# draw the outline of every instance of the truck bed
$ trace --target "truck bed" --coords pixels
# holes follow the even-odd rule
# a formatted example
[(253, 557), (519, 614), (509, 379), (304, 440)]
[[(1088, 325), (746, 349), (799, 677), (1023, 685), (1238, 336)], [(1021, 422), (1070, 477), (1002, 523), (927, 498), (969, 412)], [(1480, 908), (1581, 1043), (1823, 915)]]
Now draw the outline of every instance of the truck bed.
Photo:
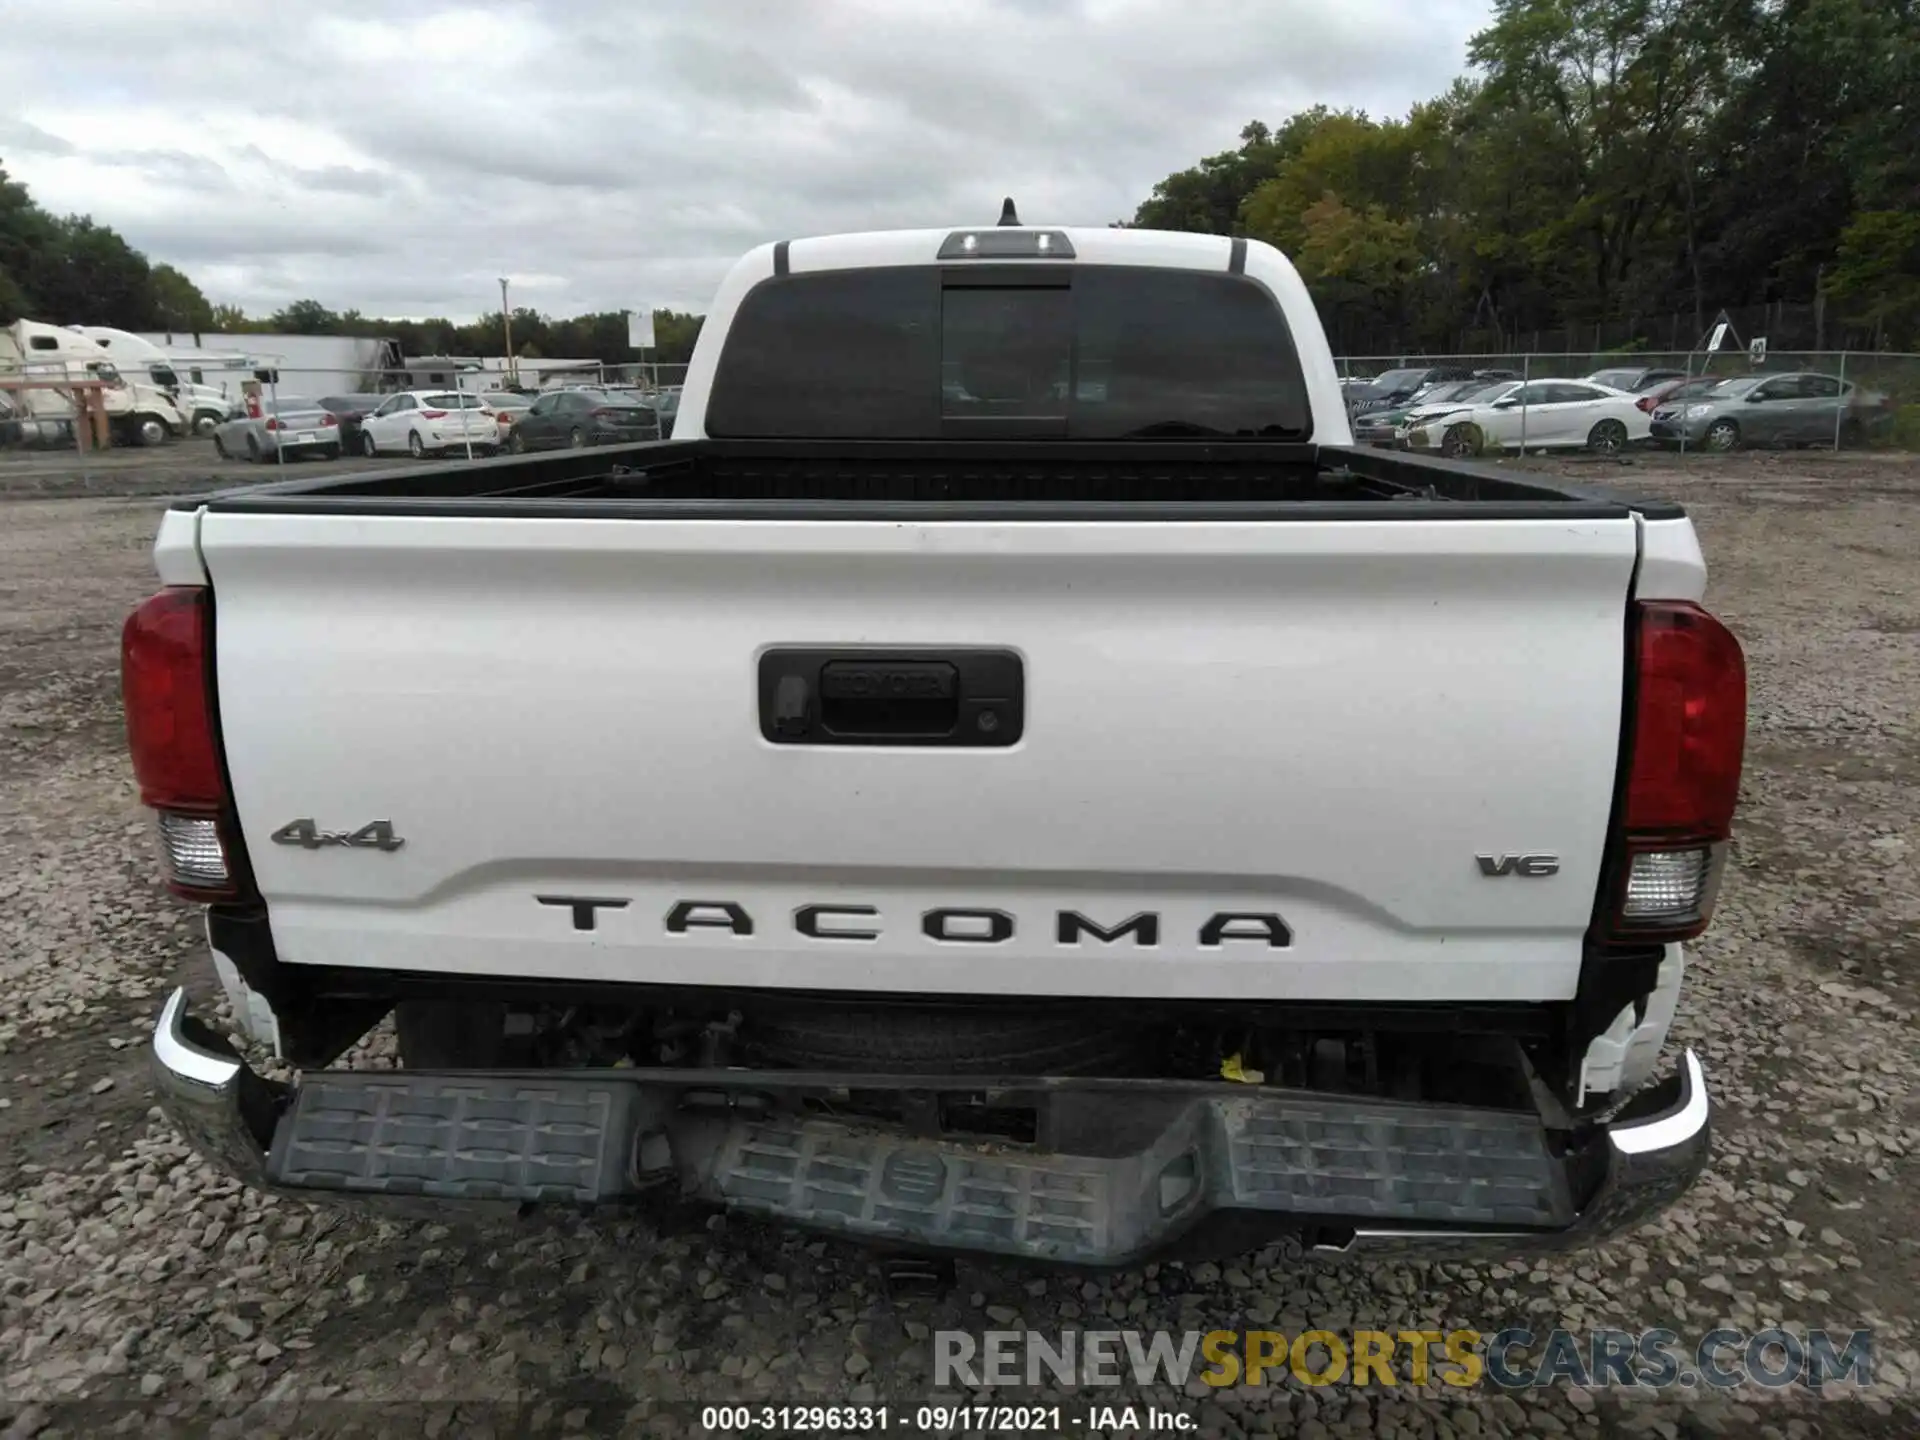
[(1539, 519), (1680, 518), (1682, 507), (1510, 475), (1487, 465), (1353, 447), (1261, 442), (975, 442), (724, 441), (700, 438), (273, 482), (176, 502), (175, 508), (261, 513), (699, 518), (1088, 519), (1157, 521), (1223, 519)]

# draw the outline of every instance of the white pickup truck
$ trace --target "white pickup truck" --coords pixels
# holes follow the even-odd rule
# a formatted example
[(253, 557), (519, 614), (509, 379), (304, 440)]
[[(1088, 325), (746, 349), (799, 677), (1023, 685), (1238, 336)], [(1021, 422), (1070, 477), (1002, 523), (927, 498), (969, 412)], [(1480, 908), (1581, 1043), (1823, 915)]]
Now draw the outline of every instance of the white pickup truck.
[[(1589, 1243), (1671, 1203), (1706, 1163), (1709, 1098), (1693, 1052), (1661, 1060), (1689, 940), (1708, 924), (1738, 790), (1746, 717), (1741, 647), (1700, 605), (1706, 570), (1685, 512), (1459, 463), (1354, 448), (1324, 332), (1294, 267), (1265, 244), (1192, 234), (1024, 226), (804, 238), (754, 249), (725, 279), (697, 344), (671, 441), (256, 485), (174, 505), (156, 542), (161, 588), (126, 623), (123, 680), (133, 766), (176, 893), (206, 906), (207, 939), (237, 1027), (295, 1068), (297, 1085), (265, 1079), (186, 988), (167, 999), (152, 1044), (160, 1092), (182, 1131), (247, 1182), (309, 1199), (494, 1208), (697, 1200), (933, 1257), (969, 1250), (1094, 1266), (1268, 1244), (1505, 1253)], [(356, 1069), (341, 1057), (392, 1014), (402, 1066)]]

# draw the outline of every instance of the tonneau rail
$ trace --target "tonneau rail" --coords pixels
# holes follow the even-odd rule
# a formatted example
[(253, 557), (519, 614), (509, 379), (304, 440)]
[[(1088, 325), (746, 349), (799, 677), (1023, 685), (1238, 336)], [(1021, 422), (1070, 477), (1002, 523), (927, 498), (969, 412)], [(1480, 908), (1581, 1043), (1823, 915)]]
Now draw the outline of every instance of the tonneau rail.
[(1552, 483), (1485, 464), (1385, 453), (1370, 448), (1259, 441), (911, 441), (905, 442), (668, 440), (567, 452), (279, 481), (177, 500), (174, 508), (225, 512), (548, 518), (788, 520), (1142, 522), (1443, 519), (1669, 519), (1685, 515), (1679, 505)]

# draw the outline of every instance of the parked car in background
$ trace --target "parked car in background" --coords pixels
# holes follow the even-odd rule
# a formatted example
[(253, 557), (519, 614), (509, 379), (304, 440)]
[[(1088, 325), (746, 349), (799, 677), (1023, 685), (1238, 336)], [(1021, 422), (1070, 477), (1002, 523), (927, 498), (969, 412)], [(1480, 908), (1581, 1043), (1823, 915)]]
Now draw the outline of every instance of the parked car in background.
[(241, 458), (256, 462), (271, 459), (313, 457), (336, 459), (343, 453), (338, 417), (317, 400), (299, 397), (262, 397), (260, 416), (243, 415), (223, 422), (212, 431), (216, 452), (223, 458)]
[(1406, 437), (1410, 431), (1436, 418), (1478, 406), (1489, 405), (1517, 389), (1523, 383), (1517, 378), (1464, 382), (1454, 394), (1438, 394), (1440, 388), (1455, 389), (1451, 387), (1437, 387), (1400, 413), (1402, 417), (1394, 432), (1394, 443), (1397, 448), (1408, 448)]
[(491, 453), (499, 447), (500, 437), (496, 420), (479, 395), (442, 391), (408, 391), (387, 397), (375, 411), (361, 420), (361, 453), (370, 456), (403, 450), (414, 456), (471, 448)]
[(1688, 378), (1686, 371), (1668, 368), (1628, 366), (1598, 370), (1584, 377), (1585, 382), (1632, 393), (1636, 393), (1658, 385)]
[(1727, 380), (1708, 392), (1658, 407), (1651, 417), (1651, 435), (1658, 443), (1725, 452), (1747, 445), (1858, 445), (1869, 429), (1891, 413), (1886, 395), (1862, 391), (1834, 376), (1809, 371), (1752, 375)]
[[(654, 425), (660, 425), (658, 391), (635, 384), (610, 384), (586, 387), (606, 396), (616, 408), (640, 407), (648, 411), (654, 416)], [(662, 425), (657, 438), (665, 438), (665, 429)]]
[(1610, 455), (1649, 437), (1650, 421), (1629, 393), (1582, 381), (1555, 379), (1521, 383), (1493, 399), (1476, 401), (1449, 412), (1426, 417), (1404, 429), (1408, 449), (1435, 451), (1455, 457), (1520, 447), (1528, 449), (1583, 448)]
[(634, 400), (631, 396), (596, 387), (543, 393), (509, 431), (508, 449), (516, 454), (534, 450), (637, 442), (661, 438), (661, 428), (655, 410)]
[(673, 422), (679, 407), (683, 387), (675, 385), (662, 388), (653, 393), (652, 404), (658, 417), (662, 438), (668, 438), (672, 435)]
[(355, 393), (321, 396), (319, 403), (339, 419), (342, 447), (348, 453), (362, 453), (361, 429), (364, 418), (372, 413), (389, 397), (378, 394)]
[(1665, 380), (1637, 393), (1636, 406), (1650, 415), (1664, 404), (1676, 403), (1709, 393), (1731, 377), (1724, 375), (1703, 375)]
[(485, 405), (494, 415), (496, 422), (497, 445), (503, 449), (507, 446), (512, 426), (528, 413), (537, 396), (516, 391), (490, 391), (482, 394), (481, 398)]
[(1382, 373), (1364, 386), (1349, 391), (1349, 412), (1356, 417), (1409, 400), (1425, 388), (1436, 383), (1463, 381), (1476, 378), (1476, 370), (1456, 364), (1392, 369)]
[(1356, 443), (1385, 447), (1394, 445), (1397, 431), (1412, 409), (1463, 401), (1502, 382), (1490, 382), (1484, 379), (1468, 379), (1428, 385), (1404, 402), (1386, 404), (1357, 413), (1352, 421)]

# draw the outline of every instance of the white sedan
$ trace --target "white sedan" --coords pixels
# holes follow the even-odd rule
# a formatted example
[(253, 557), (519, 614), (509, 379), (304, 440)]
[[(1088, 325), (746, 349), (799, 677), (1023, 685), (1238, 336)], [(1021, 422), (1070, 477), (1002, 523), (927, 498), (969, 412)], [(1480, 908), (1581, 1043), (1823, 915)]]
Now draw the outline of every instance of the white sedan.
[(1575, 380), (1538, 380), (1510, 386), (1503, 394), (1476, 396), (1473, 401), (1435, 413), (1411, 416), (1397, 437), (1408, 449), (1433, 451), (1456, 457), (1509, 449), (1585, 448), (1601, 454), (1613, 454), (1650, 437), (1650, 416), (1637, 407), (1635, 395), (1609, 387)]
[(361, 419), (361, 449), (368, 456), (403, 450), (417, 458), (431, 452), (463, 451), (470, 446), (476, 452), (492, 453), (501, 443), (498, 424), (493, 413), (478, 395), (436, 391), (409, 391), (388, 397), (378, 408)]
[(1454, 392), (1446, 400), (1418, 400), (1402, 413), (1395, 432), (1397, 441), (1411, 428), (1417, 428), (1438, 417), (1468, 410), (1476, 406), (1487, 406), (1520, 388), (1523, 382), (1518, 380), (1495, 380), (1477, 383), (1469, 382), (1458, 387), (1448, 386), (1443, 388)]

